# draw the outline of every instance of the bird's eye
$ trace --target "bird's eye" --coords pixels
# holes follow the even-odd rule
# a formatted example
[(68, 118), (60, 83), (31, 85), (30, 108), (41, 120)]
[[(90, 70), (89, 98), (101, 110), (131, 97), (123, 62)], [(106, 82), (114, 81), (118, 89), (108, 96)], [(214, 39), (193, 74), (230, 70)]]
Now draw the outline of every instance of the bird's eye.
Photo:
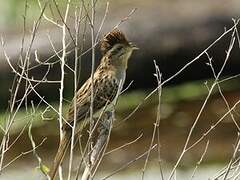
[(121, 51), (123, 47), (122, 46), (118, 46), (118, 47), (112, 49), (111, 54), (114, 55), (118, 54), (120, 51), (121, 53)]
[(124, 47), (120, 46), (116, 49), (119, 51)]

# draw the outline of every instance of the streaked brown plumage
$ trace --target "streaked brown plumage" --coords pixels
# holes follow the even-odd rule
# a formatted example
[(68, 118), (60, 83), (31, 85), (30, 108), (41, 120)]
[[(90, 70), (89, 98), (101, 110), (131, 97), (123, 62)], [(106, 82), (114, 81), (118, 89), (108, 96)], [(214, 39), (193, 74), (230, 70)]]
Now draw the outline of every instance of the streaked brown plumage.
[[(119, 89), (121, 89), (125, 79), (128, 60), (131, 55), (133, 50), (137, 48), (127, 41), (123, 33), (117, 29), (114, 29), (113, 31), (104, 36), (103, 40), (101, 42), (101, 51), (103, 56), (99, 65), (94, 74), (93, 81), (94, 92), (93, 97), (93, 113), (110, 104), (114, 100)], [(76, 113), (77, 127), (75, 131), (76, 133), (80, 132), (87, 120), (86, 120), (90, 113), (91, 97), (91, 92), (92, 80), (90, 77), (79, 90), (76, 94)], [(60, 143), (57, 153), (55, 157), (53, 166), (50, 170), (50, 178), (54, 179), (58, 168), (62, 160), (67, 149), (69, 143), (71, 139), (72, 128), (68, 124), (64, 124), (64, 134), (63, 139)], [(67, 122), (72, 125), (74, 121), (74, 100), (73, 100), (68, 113)]]

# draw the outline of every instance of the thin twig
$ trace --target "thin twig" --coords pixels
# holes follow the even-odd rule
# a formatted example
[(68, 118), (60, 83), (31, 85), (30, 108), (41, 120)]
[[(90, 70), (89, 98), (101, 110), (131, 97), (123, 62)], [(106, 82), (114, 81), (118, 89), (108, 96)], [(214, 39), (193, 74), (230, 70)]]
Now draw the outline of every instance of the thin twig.
[[(124, 169), (128, 167), (132, 164), (140, 159), (149, 153), (149, 148), (147, 151), (138, 156), (134, 159), (126, 163), (122, 166), (114, 171), (110, 174), (106, 176), (101, 179), (102, 180), (109, 179), (107, 178), (114, 176), (112, 175), (116, 174)], [(156, 143), (155, 145), (151, 147), (150, 151), (152, 151), (157, 145)]]
[(194, 177), (198, 168), (201, 164), (203, 160), (203, 159), (205, 156), (207, 152), (209, 144), (209, 140), (208, 140), (205, 147), (200, 159), (197, 163), (195, 167), (191, 176), (190, 180), (193, 180)]
[[(142, 170), (142, 180), (144, 179), (145, 172), (149, 158), (151, 150), (150, 152), (150, 150), (153, 145), (155, 138), (158, 127), (159, 129), (160, 119), (161, 103), (162, 86), (159, 86), (161, 83), (161, 73), (158, 66), (157, 67), (156, 61), (154, 61), (155, 69), (156, 73), (155, 74), (156, 77), (159, 89), (158, 90), (158, 101), (157, 116), (156, 121), (155, 121), (153, 130), (152, 137), (149, 147), (149, 150), (146, 157), (143, 169)], [(156, 145), (160, 146), (160, 143), (161, 142), (158, 142), (159, 144)], [(159, 151), (158, 153), (160, 153)], [(163, 179), (163, 176), (162, 177)]]

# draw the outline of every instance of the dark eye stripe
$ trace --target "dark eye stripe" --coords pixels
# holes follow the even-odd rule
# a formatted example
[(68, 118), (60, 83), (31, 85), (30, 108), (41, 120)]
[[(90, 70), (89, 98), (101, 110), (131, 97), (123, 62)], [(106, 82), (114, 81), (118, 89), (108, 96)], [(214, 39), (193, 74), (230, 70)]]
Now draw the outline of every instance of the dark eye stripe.
[(124, 47), (120, 46), (116, 49), (119, 50), (120, 50)]
[(120, 52), (123, 47), (124, 46), (118, 46), (118, 47), (112, 50), (111, 54), (114, 55), (118, 54), (119, 52), (119, 50)]

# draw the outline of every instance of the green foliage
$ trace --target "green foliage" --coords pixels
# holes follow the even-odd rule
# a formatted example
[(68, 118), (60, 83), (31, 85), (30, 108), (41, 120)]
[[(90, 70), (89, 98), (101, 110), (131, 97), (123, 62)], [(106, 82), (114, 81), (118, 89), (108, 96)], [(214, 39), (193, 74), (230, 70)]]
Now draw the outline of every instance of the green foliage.
[[(162, 103), (176, 103), (182, 101), (187, 101), (198, 100), (202, 99), (207, 95), (208, 91), (208, 87), (210, 87), (214, 80), (207, 80), (205, 84), (203, 81), (197, 81), (183, 84), (171, 87), (163, 87), (162, 94), (162, 100), (161, 98)], [(17, 114), (15, 120), (11, 129), (11, 134), (16, 134), (29, 122), (32, 117), (33, 119), (33, 127), (37, 127), (41, 126), (50, 121), (56, 121), (58, 116), (57, 113), (50, 108), (45, 107), (41, 106), (36, 109), (34, 116), (30, 115), (27, 116), (25, 109), (23, 107)], [(142, 91), (138, 90), (138, 91), (125, 92), (119, 97), (116, 109), (116, 111), (120, 113), (125, 111), (134, 109), (138, 104), (142, 102), (148, 93), (146, 91)], [(238, 89), (238, 80), (231, 80), (220, 84), (222, 89), (224, 92), (231, 91)], [(153, 105), (158, 103), (158, 96), (156, 92), (151, 98), (144, 102), (144, 106)], [(2, 112), (0, 115), (0, 124), (3, 125), (7, 117), (6, 113)], [(65, 103), (63, 107), (64, 114), (68, 112), (69, 103)], [(58, 103), (56, 102), (51, 105), (57, 109), (58, 109)], [(219, 93), (216, 88), (213, 93)]]

